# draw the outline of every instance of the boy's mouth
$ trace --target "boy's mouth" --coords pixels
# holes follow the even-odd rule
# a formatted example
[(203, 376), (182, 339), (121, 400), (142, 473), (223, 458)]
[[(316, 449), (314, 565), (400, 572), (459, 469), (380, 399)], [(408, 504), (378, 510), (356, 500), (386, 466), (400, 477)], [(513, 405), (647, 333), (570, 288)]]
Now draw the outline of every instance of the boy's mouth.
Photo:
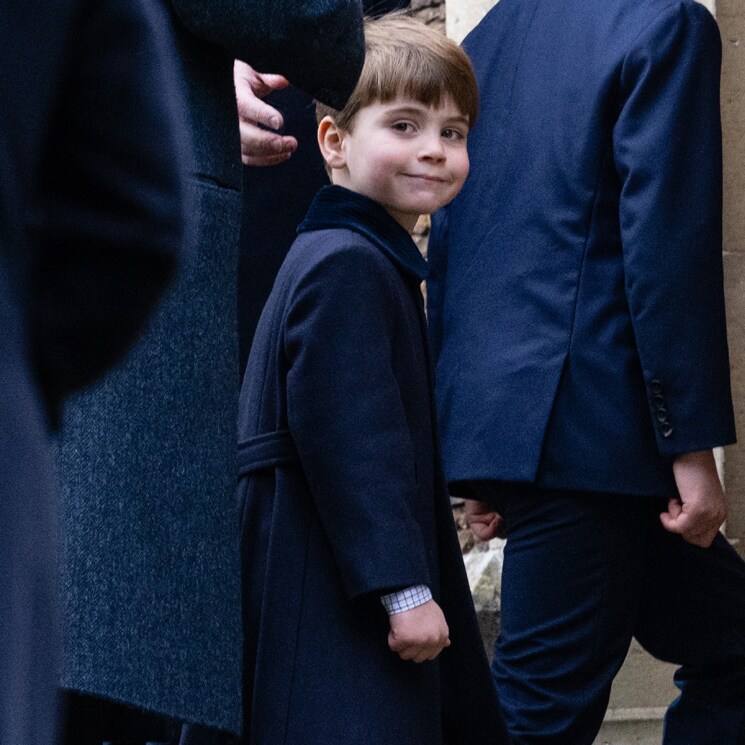
[(447, 183), (447, 180), (445, 178), (437, 176), (425, 174), (404, 174), (408, 177), (438, 183)]

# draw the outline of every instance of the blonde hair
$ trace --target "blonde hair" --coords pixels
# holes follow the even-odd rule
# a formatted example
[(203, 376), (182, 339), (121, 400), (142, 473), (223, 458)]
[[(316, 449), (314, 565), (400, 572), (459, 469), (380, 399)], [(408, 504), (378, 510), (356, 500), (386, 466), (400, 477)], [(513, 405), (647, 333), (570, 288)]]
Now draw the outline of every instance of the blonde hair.
[(365, 39), (366, 53), (364, 66), (358, 82), (346, 106), (338, 111), (320, 103), (315, 104), (318, 122), (325, 116), (330, 116), (341, 130), (351, 131), (357, 114), (360, 109), (373, 103), (388, 103), (401, 95), (429, 106), (439, 107), (444, 97), (450, 96), (458, 109), (468, 120), (469, 126), (473, 126), (478, 110), (478, 90), (473, 70), (468, 56), (457, 44), (439, 32), (403, 12), (398, 12), (365, 21)]

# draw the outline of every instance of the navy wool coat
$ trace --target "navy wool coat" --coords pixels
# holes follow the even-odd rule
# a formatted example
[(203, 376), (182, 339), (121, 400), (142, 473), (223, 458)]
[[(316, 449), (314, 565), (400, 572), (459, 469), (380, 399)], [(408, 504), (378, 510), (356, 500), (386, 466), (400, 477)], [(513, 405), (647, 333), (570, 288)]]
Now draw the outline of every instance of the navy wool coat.
[(429, 294), (433, 338), (438, 354), (436, 378), (447, 475), (451, 483), (481, 478), (535, 483), (547, 487), (668, 497), (677, 495), (670, 465), (674, 455), (734, 442), (722, 281), (721, 224), (720, 36), (712, 14), (692, 0), (501, 0), (464, 42), (482, 90), (480, 117), (468, 138), (472, 169), (462, 192), (434, 221)]
[[(498, 708), (478, 630), (438, 460), (420, 284), (427, 266), (407, 233), (375, 202), (337, 186), (320, 190), (281, 269), (257, 329), (240, 399), (239, 458), (246, 645), (246, 740), (253, 745), (390, 745), (439, 745), (445, 731), (448, 743), (503, 742)], [(430, 586), (449, 623), (452, 644), (436, 661), (419, 665), (403, 661), (387, 648), (388, 618), (378, 598), (382, 593), (422, 583)]]
[(49, 2), (2, 0), (0, 7), (0, 295), (0, 742), (4, 745), (48, 745), (55, 742), (58, 630), (57, 518), (59, 501), (48, 432), (58, 421), (61, 398), (89, 383), (120, 358), (131, 344), (174, 271), (187, 211), (184, 186), (188, 137), (182, 137), (183, 104), (177, 71), (172, 63), (173, 47), (157, 8), (139, 0), (53, 0)]
[[(316, 25), (305, 27), (297, 48), (306, 56), (302, 63), (278, 47), (276, 60), (267, 59), (266, 34), (256, 26), (279, 4), (231, 0), (215, 4), (198, 0), (175, 0), (167, 5), (187, 90), (188, 114), (184, 117), (195, 141), (190, 182), (195, 202), (190, 260), (160, 308), (147, 333), (124, 364), (99, 385), (68, 405), (60, 448), (64, 522), (67, 540), (63, 557), (64, 627), (63, 685), (70, 690), (96, 695), (185, 721), (238, 733), (241, 727), (241, 632), (238, 537), (234, 507), (236, 427), (239, 380), (236, 317), (236, 284), (242, 172), (232, 67), (234, 58), (271, 64), (271, 72), (297, 73), (306, 90), (337, 103), (346, 100), (354, 85), (363, 60), (361, 7), (352, 0), (315, 3)], [(272, 36), (294, 26), (288, 11), (272, 28)], [(313, 3), (303, 3), (297, 14), (313, 17)]]

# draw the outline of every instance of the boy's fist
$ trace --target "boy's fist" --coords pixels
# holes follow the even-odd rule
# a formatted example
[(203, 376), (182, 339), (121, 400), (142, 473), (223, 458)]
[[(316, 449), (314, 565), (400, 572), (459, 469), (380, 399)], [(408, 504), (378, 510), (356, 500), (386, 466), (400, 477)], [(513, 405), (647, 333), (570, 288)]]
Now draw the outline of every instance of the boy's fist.
[(433, 599), (413, 609), (389, 616), (390, 628), (388, 639), (389, 648), (404, 660), (410, 660), (418, 663), (435, 659), (442, 649), (450, 645), (449, 634), (449, 629), (442, 611), (439, 606)]

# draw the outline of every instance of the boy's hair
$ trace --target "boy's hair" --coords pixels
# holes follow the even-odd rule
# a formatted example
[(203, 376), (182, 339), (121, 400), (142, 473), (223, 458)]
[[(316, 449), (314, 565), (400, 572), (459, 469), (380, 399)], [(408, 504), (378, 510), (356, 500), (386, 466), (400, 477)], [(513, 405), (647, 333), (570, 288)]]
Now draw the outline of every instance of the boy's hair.
[(366, 56), (361, 76), (346, 106), (338, 111), (320, 103), (315, 104), (318, 122), (328, 114), (342, 130), (351, 131), (355, 117), (360, 109), (373, 103), (387, 103), (402, 95), (429, 106), (439, 107), (444, 96), (450, 96), (461, 113), (468, 118), (469, 126), (473, 126), (478, 110), (478, 93), (476, 80), (468, 56), (457, 44), (439, 32), (410, 16), (405, 11), (365, 20), (365, 38)]

